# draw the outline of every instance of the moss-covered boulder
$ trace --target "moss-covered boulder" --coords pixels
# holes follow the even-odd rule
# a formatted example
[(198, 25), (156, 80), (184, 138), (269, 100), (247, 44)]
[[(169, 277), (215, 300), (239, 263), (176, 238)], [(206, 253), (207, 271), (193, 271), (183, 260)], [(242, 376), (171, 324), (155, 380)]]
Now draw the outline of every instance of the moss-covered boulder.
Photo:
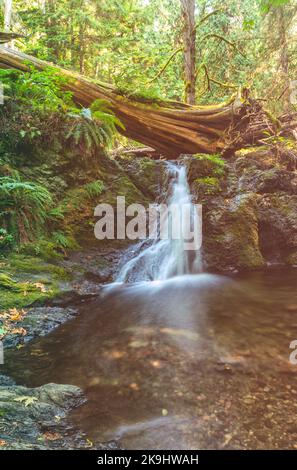
[(256, 269), (264, 266), (268, 263), (279, 263), (293, 265), (297, 265), (297, 171), (292, 163), (297, 157), (297, 150), (285, 148), (263, 146), (258, 148), (245, 149), (237, 152), (221, 165), (217, 157), (199, 155), (186, 159), (191, 190), (194, 202), (203, 204), (203, 255), (205, 268), (226, 270), (234, 269)]
[(188, 181), (190, 185), (196, 180), (198, 179), (210, 177), (214, 178), (223, 177), (225, 170), (225, 166), (226, 164), (222, 157), (216, 154), (212, 155), (201, 154), (197, 154), (184, 159), (187, 169), (187, 173)]
[(154, 160), (146, 156), (141, 158), (137, 157), (132, 152), (127, 154), (117, 156), (117, 161), (128, 177), (138, 189), (143, 194), (152, 201), (156, 200), (164, 186), (164, 182), (166, 178), (166, 162), (159, 160)]
[(225, 201), (217, 206), (213, 206), (211, 210), (206, 212), (203, 221), (203, 249), (205, 266), (211, 269), (229, 270), (238, 269), (254, 269), (264, 266), (264, 261), (259, 246), (259, 240), (256, 199), (253, 194), (246, 194), (241, 196), (237, 196), (229, 201)]

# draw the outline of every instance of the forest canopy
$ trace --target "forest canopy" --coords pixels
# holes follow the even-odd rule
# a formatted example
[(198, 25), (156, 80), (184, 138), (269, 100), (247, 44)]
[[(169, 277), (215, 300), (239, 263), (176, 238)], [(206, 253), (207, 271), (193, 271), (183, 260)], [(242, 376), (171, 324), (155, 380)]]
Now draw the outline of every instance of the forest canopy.
[(265, 100), (267, 108), (279, 115), (293, 107), (290, 98), (297, 66), (296, 25), (297, 10), (296, 1), (289, 0), (227, 0), (223, 3), (217, 0), (127, 0), (27, 0), (1, 0), (4, 7), (1, 20), (5, 29), (26, 36), (15, 41), (15, 46), (24, 52), (77, 71), (95, 79), (111, 83), (126, 93), (140, 94), (152, 98), (160, 96), (174, 100), (205, 104), (224, 100), (240, 87), (249, 87), (254, 97)]

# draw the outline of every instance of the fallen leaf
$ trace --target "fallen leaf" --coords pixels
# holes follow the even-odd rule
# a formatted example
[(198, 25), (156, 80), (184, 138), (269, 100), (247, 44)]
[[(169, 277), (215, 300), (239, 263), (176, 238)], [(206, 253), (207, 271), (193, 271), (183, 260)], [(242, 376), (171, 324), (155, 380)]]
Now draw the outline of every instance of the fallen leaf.
[(139, 387), (137, 383), (132, 383), (129, 385), (131, 389), (136, 390), (138, 391), (139, 389)]
[(22, 327), (18, 328), (15, 328), (10, 331), (11, 334), (19, 334), (23, 336), (25, 336), (27, 333), (27, 331)]
[(44, 284), (43, 284), (39, 282), (33, 284), (36, 288), (41, 289), (39, 290), (43, 293), (46, 293), (47, 292), (45, 287)]
[(39, 400), (35, 397), (27, 396), (21, 396), (16, 398), (15, 397), (14, 401), (23, 403), (25, 406), (26, 407), (31, 406), (29, 405), (35, 404), (33, 403)]
[(93, 447), (93, 442), (89, 439), (87, 437), (86, 441), (88, 445), (88, 447)]
[(223, 446), (224, 447), (229, 444), (230, 441), (232, 440), (233, 436), (232, 434), (227, 434), (223, 437), (225, 437), (224, 441)]
[(46, 432), (43, 434), (43, 438), (46, 440), (51, 441), (55, 441), (59, 439), (61, 439), (61, 435), (59, 433), (51, 432)]

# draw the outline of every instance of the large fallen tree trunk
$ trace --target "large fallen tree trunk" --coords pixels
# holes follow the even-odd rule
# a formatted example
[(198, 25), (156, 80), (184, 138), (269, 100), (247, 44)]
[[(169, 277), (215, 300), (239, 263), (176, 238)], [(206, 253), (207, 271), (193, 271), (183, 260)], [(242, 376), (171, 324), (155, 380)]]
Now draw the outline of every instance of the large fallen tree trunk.
[(17, 69), (23, 71), (27, 71), (31, 65), (39, 70), (43, 70), (50, 66), (55, 68), (58, 74), (66, 78), (65, 89), (72, 92), (74, 101), (87, 108), (95, 99), (104, 99), (109, 101), (115, 113), (125, 126), (125, 130), (120, 132), (129, 137), (153, 148), (163, 155), (169, 158), (177, 158), (181, 153), (192, 154), (200, 152), (207, 153), (230, 152), (237, 148), (247, 145), (252, 145), (269, 134), (273, 135), (276, 129), (276, 124), (272, 122), (262, 109), (259, 103), (246, 96), (232, 98), (228, 103), (212, 106), (191, 106), (177, 102), (167, 101), (148, 103), (121, 95), (116, 89), (111, 86), (88, 79), (71, 71), (66, 70), (18, 51), (0, 47), (0, 67)]

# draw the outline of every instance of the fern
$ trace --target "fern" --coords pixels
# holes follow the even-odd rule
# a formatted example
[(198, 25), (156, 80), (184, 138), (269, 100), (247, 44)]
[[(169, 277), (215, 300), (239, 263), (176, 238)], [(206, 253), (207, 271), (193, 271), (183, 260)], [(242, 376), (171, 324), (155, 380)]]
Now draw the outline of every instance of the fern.
[(38, 232), (42, 228), (47, 217), (47, 209), (52, 205), (52, 199), (50, 194), (47, 189), (40, 185), (32, 182), (25, 182), (19, 179), (15, 179), (11, 177), (0, 177), (0, 221), (3, 221), (5, 228), (11, 233), (15, 235), (20, 242), (25, 242), (33, 239)]
[(84, 188), (90, 198), (93, 198), (100, 195), (103, 191), (105, 189), (104, 187), (104, 183), (100, 180), (98, 180), (93, 182), (87, 183), (84, 187)]
[(86, 150), (89, 153), (94, 154), (94, 151), (100, 148), (109, 147), (112, 145), (114, 137), (117, 132), (118, 128), (124, 129), (124, 126), (118, 118), (114, 114), (110, 107), (109, 103), (105, 100), (97, 100), (91, 105), (90, 109), (84, 109), (78, 114), (73, 114), (69, 115), (70, 119), (70, 127), (66, 136), (66, 140), (71, 141), (73, 145), (80, 147), (82, 151)]
[(74, 249), (78, 247), (77, 243), (71, 235), (68, 235), (61, 231), (57, 231), (52, 233), (52, 239), (57, 248), (61, 248), (63, 251), (67, 249)]

